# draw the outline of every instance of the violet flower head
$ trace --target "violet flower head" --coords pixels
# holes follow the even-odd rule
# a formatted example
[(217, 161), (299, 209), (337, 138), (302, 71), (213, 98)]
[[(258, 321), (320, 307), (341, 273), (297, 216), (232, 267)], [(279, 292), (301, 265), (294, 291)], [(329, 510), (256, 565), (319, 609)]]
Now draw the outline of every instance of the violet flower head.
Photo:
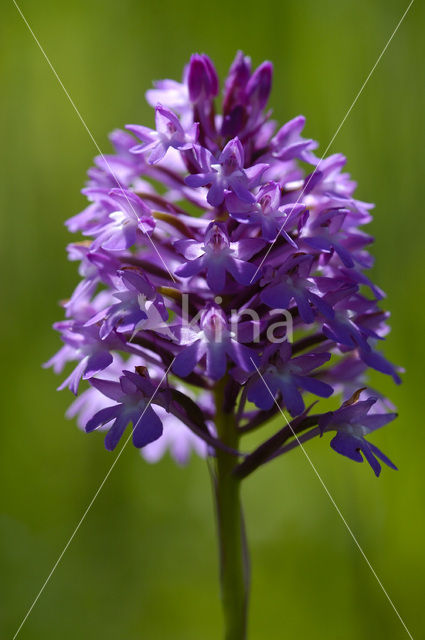
[[(288, 450), (272, 439), (265, 447), (246, 452), (240, 445), (242, 435), (265, 424), (282, 409), (305, 439), (334, 430), (331, 448), (357, 462), (365, 457), (378, 476), (381, 462), (396, 468), (365, 436), (395, 418), (382, 398), (376, 413), (375, 391), (364, 400), (345, 400), (366, 385), (370, 367), (400, 382), (399, 371), (377, 349), (388, 333), (387, 316), (379, 306), (385, 294), (366, 275), (373, 262), (369, 251), (373, 238), (362, 229), (371, 220), (372, 205), (355, 198), (355, 184), (344, 170), (346, 159), (339, 153), (319, 161), (314, 152), (318, 143), (304, 136), (305, 118), (299, 114), (278, 127), (267, 106), (272, 84), (273, 67), (268, 61), (253, 69), (250, 58), (238, 52), (221, 89), (213, 62), (204, 54), (193, 54), (180, 80), (158, 80), (145, 96), (154, 110), (151, 126), (133, 124), (111, 135), (114, 153), (96, 158), (83, 191), (89, 202), (86, 208), (67, 222), (68, 229), (83, 236), (69, 246), (69, 258), (79, 263), (80, 282), (64, 306), (67, 318), (55, 325), (65, 345), (48, 363), (58, 374), (71, 363), (60, 388), (68, 387), (77, 397), (69, 411), (87, 431), (106, 431), (106, 448), (113, 450), (131, 423), (134, 444), (152, 462), (169, 448), (179, 463), (184, 463), (192, 450), (205, 457), (223, 449), (234, 456), (234, 475), (242, 475)], [(223, 411), (232, 417), (236, 436), (229, 440), (216, 425)], [(309, 411), (313, 400), (318, 413)], [(218, 404), (218, 390), (225, 400)]]

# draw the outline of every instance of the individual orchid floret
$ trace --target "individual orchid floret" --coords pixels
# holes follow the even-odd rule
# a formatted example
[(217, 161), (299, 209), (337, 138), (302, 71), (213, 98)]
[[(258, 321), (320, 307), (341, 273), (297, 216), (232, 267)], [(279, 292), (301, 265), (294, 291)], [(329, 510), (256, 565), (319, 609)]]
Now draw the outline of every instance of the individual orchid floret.
[(86, 188), (91, 188), (102, 189), (107, 193), (110, 189), (117, 188), (128, 188), (143, 172), (145, 168), (145, 162), (143, 158), (139, 157), (136, 161), (130, 152), (131, 147), (134, 146), (134, 138), (127, 132), (117, 129), (110, 134), (109, 138), (116, 152), (115, 154), (102, 154), (94, 158), (94, 166), (88, 170), (87, 175), (89, 179)]
[(314, 249), (324, 252), (330, 256), (335, 252), (343, 263), (345, 267), (352, 268), (354, 264), (353, 256), (348, 249), (344, 245), (345, 234), (342, 230), (343, 224), (348, 211), (344, 209), (336, 210), (326, 211), (319, 215), (309, 226), (311, 230), (312, 234), (303, 238), (304, 242)]
[(284, 405), (293, 416), (298, 415), (304, 411), (304, 403), (300, 389), (310, 392), (320, 397), (329, 397), (333, 392), (333, 388), (328, 384), (314, 377), (308, 375), (330, 359), (330, 353), (311, 353), (291, 358), (291, 346), (284, 341), (280, 347), (272, 349), (272, 355), (265, 359), (263, 374), (256, 374), (248, 381), (248, 399), (256, 404), (260, 409), (267, 410), (272, 408), (277, 394), (281, 394)]
[(273, 156), (282, 161), (288, 161), (297, 158), (310, 162), (314, 157), (309, 152), (318, 146), (315, 141), (302, 138), (300, 134), (305, 125), (305, 116), (298, 116), (285, 124), (281, 128), (272, 139), (271, 144), (273, 149)]
[(105, 369), (112, 363), (113, 357), (110, 352), (112, 348), (123, 348), (118, 338), (103, 344), (99, 336), (99, 329), (96, 327), (87, 327), (75, 326), (71, 323), (67, 323), (62, 326), (56, 325), (59, 330), (62, 330), (62, 338), (66, 345), (45, 364), (45, 367), (53, 366), (56, 372), (60, 372), (67, 362), (77, 360), (78, 364), (71, 373), (62, 383), (58, 388), (60, 390), (68, 388), (77, 396), (80, 381), (91, 378)]
[(306, 212), (305, 204), (299, 203), (293, 203), (281, 205), (281, 189), (278, 183), (274, 182), (270, 182), (262, 186), (258, 192), (253, 203), (247, 203), (242, 201), (232, 193), (226, 197), (226, 205), (229, 212), (232, 216), (240, 222), (259, 225), (261, 228), (263, 238), (268, 241), (274, 242), (279, 235), (282, 235), (288, 243), (297, 249), (297, 244), (288, 232), (292, 230), (296, 225), (301, 213)]
[(67, 246), (69, 260), (80, 260), (79, 273), (83, 278), (74, 291), (70, 299), (64, 303), (64, 307), (67, 311), (67, 316), (72, 316), (75, 309), (80, 305), (84, 304), (84, 300), (91, 297), (95, 292), (100, 282), (112, 288), (117, 280), (116, 273), (120, 266), (120, 262), (112, 255), (102, 250), (95, 251), (91, 251), (90, 245), (86, 243), (74, 243)]
[(142, 329), (165, 329), (168, 316), (162, 297), (157, 294), (155, 289), (148, 279), (133, 269), (128, 268), (118, 272), (121, 282), (121, 288), (113, 293), (114, 298), (120, 301), (102, 310), (87, 322), (85, 326), (91, 326), (95, 324), (101, 324), (99, 333), (100, 339), (105, 340), (114, 331), (120, 334), (128, 334), (131, 340)]
[(200, 327), (181, 327), (181, 343), (184, 347), (176, 357), (172, 369), (175, 373), (184, 378), (193, 371), (202, 358), (206, 357), (206, 370), (207, 376), (214, 380), (218, 380), (224, 376), (226, 372), (228, 358), (244, 371), (252, 371), (255, 367), (254, 363), (258, 363), (258, 356), (255, 350), (237, 341), (237, 337), (233, 333), (224, 313), (217, 305), (211, 303), (201, 315)]
[(224, 225), (218, 222), (212, 222), (206, 230), (204, 242), (198, 242), (191, 240), (180, 240), (175, 243), (175, 248), (186, 257), (187, 262), (176, 269), (176, 274), (181, 277), (191, 277), (205, 271), (208, 286), (215, 293), (220, 293), (225, 289), (227, 272), (240, 284), (248, 286), (256, 273), (256, 265), (247, 261), (264, 246), (263, 240), (252, 238), (241, 239), (237, 242), (231, 242)]
[(207, 199), (208, 203), (212, 206), (217, 207), (222, 204), (227, 191), (233, 191), (239, 199), (245, 202), (251, 203), (256, 200), (248, 188), (249, 178), (247, 173), (244, 169), (244, 152), (242, 144), (238, 138), (234, 138), (227, 143), (217, 160), (210, 154), (206, 155), (207, 163), (202, 172), (188, 176), (185, 180), (186, 184), (191, 187), (198, 187), (210, 185), (208, 192)]
[(115, 449), (129, 423), (133, 424), (133, 432), (132, 439), (135, 447), (141, 448), (161, 437), (163, 429), (161, 421), (151, 406), (155, 390), (154, 385), (145, 371), (135, 373), (125, 370), (117, 383), (109, 380), (93, 379), (89, 382), (100, 392), (117, 403), (99, 411), (89, 420), (86, 426), (86, 431), (90, 432), (102, 426), (111, 424), (105, 439), (105, 447), (111, 451)]
[(290, 257), (282, 266), (275, 270), (270, 278), (264, 278), (264, 282), (269, 282), (262, 290), (260, 296), (262, 301), (272, 309), (279, 308), (289, 309), (291, 301), (295, 302), (302, 320), (307, 324), (312, 323), (316, 317), (315, 309), (326, 317), (333, 317), (333, 309), (319, 293), (315, 281), (310, 275), (314, 262), (314, 256), (304, 254)]
[(137, 125), (128, 125), (125, 127), (144, 142), (140, 145), (136, 145), (131, 148), (131, 152), (135, 154), (143, 154), (148, 160), (148, 164), (155, 164), (161, 161), (170, 147), (182, 151), (191, 149), (197, 140), (199, 126), (195, 122), (186, 133), (176, 114), (160, 104), (157, 104), (155, 112), (156, 131), (143, 126)]
[[(208, 446), (205, 441), (194, 433), (178, 418), (159, 405), (155, 405), (155, 412), (163, 425), (163, 436), (143, 447), (141, 453), (144, 459), (150, 463), (156, 463), (169, 451), (173, 459), (180, 465), (187, 465), (192, 452), (204, 459), (208, 454)], [(111, 398), (105, 395), (93, 385), (82, 392), (73, 402), (65, 414), (67, 418), (77, 418), (77, 424), (83, 431), (92, 416), (102, 410), (111, 406)], [(130, 370), (140, 364), (140, 356), (131, 356), (126, 362), (116, 353), (113, 363), (103, 372), (108, 378), (121, 376), (124, 369)], [(213, 408), (210, 394), (203, 392), (195, 399), (202, 407), (211, 412)], [(107, 432), (110, 426), (108, 422), (96, 429)], [(162, 373), (150, 365), (150, 370), (154, 370), (159, 377)], [(190, 393), (191, 398), (195, 400), (194, 394)], [(185, 391), (181, 385), (180, 391)]]
[(331, 441), (331, 447), (337, 452), (357, 462), (363, 462), (362, 452), (376, 476), (380, 476), (381, 466), (378, 459), (394, 470), (398, 469), (377, 447), (365, 439), (365, 436), (387, 424), (397, 417), (397, 413), (374, 413), (371, 409), (378, 399), (377, 397), (371, 397), (366, 400), (360, 401), (347, 401), (336, 411), (322, 415), (319, 421), (319, 425), (322, 433), (329, 431), (336, 431), (337, 433)]
[(97, 249), (101, 248), (112, 251), (122, 251), (129, 248), (137, 243), (142, 244), (146, 244), (147, 240), (146, 235), (152, 232), (155, 225), (149, 208), (144, 201), (131, 191), (120, 189), (114, 189), (110, 191), (106, 204), (112, 210), (108, 216), (108, 220), (104, 226), (100, 229), (93, 243), (92, 248)]

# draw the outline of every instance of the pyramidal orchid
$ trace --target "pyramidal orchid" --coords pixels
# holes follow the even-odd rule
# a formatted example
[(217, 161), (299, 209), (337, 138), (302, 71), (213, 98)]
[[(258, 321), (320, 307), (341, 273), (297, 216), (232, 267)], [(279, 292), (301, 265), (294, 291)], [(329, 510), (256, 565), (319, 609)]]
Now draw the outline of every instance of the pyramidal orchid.
[[(239, 52), (232, 64), (219, 102), (220, 86), (214, 65), (206, 55), (193, 55), (180, 81), (160, 80), (147, 93), (147, 101), (155, 109), (154, 128), (133, 124), (110, 135), (114, 153), (96, 158), (83, 193), (89, 201), (86, 208), (67, 222), (69, 230), (81, 236), (68, 247), (70, 260), (79, 261), (81, 281), (64, 306), (66, 318), (55, 325), (65, 344), (47, 364), (59, 374), (70, 362), (70, 368), (59, 388), (68, 387), (76, 397), (68, 412), (86, 432), (102, 431), (108, 451), (130, 438), (146, 460), (157, 461), (168, 450), (180, 465), (188, 461), (191, 451), (210, 459), (217, 515), (225, 636), (226, 640), (246, 639), (249, 572), (240, 494), (241, 481), (262, 466), (313, 438), (325, 440), (332, 431), (331, 448), (352, 461), (368, 462), (378, 477), (382, 463), (395, 470), (394, 464), (368, 439), (373, 432), (395, 418), (384, 399), (366, 385), (370, 367), (400, 382), (398, 371), (378, 349), (388, 331), (387, 316), (378, 306), (384, 294), (365, 274), (373, 264), (368, 248), (373, 239), (362, 230), (371, 219), (372, 205), (354, 198), (355, 184), (344, 171), (345, 159), (340, 153), (320, 160), (315, 153), (318, 144), (302, 135), (305, 119), (298, 115), (279, 128), (266, 107), (272, 84), (272, 64), (266, 61), (253, 71), (250, 59)], [(275, 420), (276, 432), (250, 451), (244, 444), (244, 436)]]

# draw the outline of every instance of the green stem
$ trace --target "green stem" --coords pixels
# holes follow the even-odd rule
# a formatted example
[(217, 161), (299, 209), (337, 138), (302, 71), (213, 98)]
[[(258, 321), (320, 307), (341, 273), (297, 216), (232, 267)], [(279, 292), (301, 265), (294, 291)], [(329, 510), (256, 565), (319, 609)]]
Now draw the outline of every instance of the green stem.
[[(221, 593), (225, 630), (224, 640), (246, 640), (247, 634), (247, 619), (249, 580), (249, 565), (240, 495), (240, 480), (231, 473), (238, 462), (232, 455), (224, 451), (216, 451), (214, 483), (219, 545)], [(225, 413), (223, 409), (225, 386), (225, 380), (217, 385), (215, 393), (216, 405), (216, 428), (218, 437), (231, 448), (238, 449), (239, 439), (234, 413)]]

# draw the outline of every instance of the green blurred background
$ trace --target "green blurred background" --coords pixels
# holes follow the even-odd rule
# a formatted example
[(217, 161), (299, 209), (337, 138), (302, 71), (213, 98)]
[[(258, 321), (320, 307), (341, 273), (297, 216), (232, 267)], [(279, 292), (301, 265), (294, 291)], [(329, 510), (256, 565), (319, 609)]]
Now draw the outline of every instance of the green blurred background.
[[(11, 638), (114, 458), (103, 449), (102, 436), (86, 436), (63, 417), (72, 395), (54, 391), (59, 380), (40, 366), (60, 345), (50, 325), (62, 315), (57, 301), (67, 296), (77, 281), (75, 265), (66, 262), (65, 245), (71, 239), (62, 223), (85, 205), (79, 191), (96, 150), (11, 1), (4, 0), (0, 27), (1, 137), (1, 359), (2, 363), (0, 453), (0, 637)], [(319, 140), (325, 148), (406, 7), (408, 0), (327, 0), (197, 3), (84, 0), (66, 2), (22, 0), (21, 8), (103, 151), (109, 150), (107, 132), (128, 122), (152, 123), (152, 112), (144, 102), (144, 92), (155, 78), (179, 78), (183, 65), (194, 50), (210, 54), (222, 77), (239, 47), (252, 56), (254, 64), (270, 58), (275, 64), (275, 80), (271, 104), (281, 122), (303, 112), (307, 117), (307, 135)], [(373, 382), (393, 399), (400, 411), (399, 419), (373, 438), (401, 468), (397, 473), (385, 468), (378, 481), (366, 465), (356, 465), (333, 453), (325, 441), (313, 442), (308, 451), (415, 639), (424, 638), (425, 540), (425, 498), (423, 400), (424, 343), (423, 338), (424, 248), (423, 218), (424, 4), (417, 0), (331, 148), (349, 156), (348, 169), (359, 182), (358, 197), (377, 202), (372, 231), (376, 236), (374, 277), (388, 293), (386, 305), (392, 312), (392, 330), (385, 353), (408, 370), (401, 388), (379, 375)], [(221, 635), (214, 529), (209, 481), (205, 463), (196, 459), (182, 471), (168, 459), (153, 467), (147, 464), (128, 446), (19, 636), (23, 639), (217, 640)], [(246, 483), (244, 495), (252, 556), (251, 640), (288, 638), (331, 639), (400, 639), (408, 637), (302, 453), (295, 452), (264, 469)]]

